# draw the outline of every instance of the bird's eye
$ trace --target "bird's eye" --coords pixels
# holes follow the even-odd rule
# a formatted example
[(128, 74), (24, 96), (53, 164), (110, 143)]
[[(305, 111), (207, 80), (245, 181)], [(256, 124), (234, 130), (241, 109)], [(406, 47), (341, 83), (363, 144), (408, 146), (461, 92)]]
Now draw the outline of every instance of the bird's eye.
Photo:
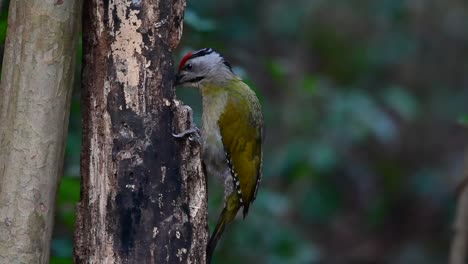
[(188, 64), (185, 66), (185, 70), (189, 70), (188, 71), (192, 70), (193, 67), (192, 64)]

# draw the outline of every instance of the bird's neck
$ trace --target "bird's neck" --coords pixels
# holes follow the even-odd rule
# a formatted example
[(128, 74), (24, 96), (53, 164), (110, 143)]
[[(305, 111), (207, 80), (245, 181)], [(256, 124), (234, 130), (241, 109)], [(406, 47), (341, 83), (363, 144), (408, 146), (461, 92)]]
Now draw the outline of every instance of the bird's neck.
[(224, 108), (228, 99), (228, 91), (230, 84), (219, 84), (207, 83), (199, 87), (202, 96), (203, 110), (203, 115), (207, 114), (212, 117), (216, 116), (217, 118), (224, 110)]

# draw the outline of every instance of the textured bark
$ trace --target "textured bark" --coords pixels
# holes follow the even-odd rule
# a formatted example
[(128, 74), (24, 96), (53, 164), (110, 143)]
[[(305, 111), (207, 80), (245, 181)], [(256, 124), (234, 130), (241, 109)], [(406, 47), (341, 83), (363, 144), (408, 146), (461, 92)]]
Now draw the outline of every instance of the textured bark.
[(468, 151), (465, 160), (465, 164), (464, 177), (462, 182), (458, 191), (458, 200), (457, 211), (454, 226), (454, 235), (451, 247), (450, 258), (449, 264), (463, 264), (467, 263), (468, 245)]
[(6, 41), (0, 95), (0, 263), (48, 263), (53, 222), (56, 191), (62, 171), (68, 123), (70, 98), (74, 73), (77, 40), (81, 9), (80, 1), (17, 0), (10, 2), (8, 36)]
[(75, 263), (205, 263), (205, 251), (207, 240), (207, 214), (205, 178), (201, 168), (200, 147), (197, 141), (173, 138), (172, 134), (188, 129), (191, 125), (191, 110), (174, 100), (172, 50), (177, 46), (181, 35), (185, 0), (160, 1), (120, 0), (109, 1), (87, 0), (84, 7), (84, 51), (85, 55), (83, 74), (83, 141), (81, 167), (82, 180), (81, 201), (77, 209), (77, 225), (75, 233)]

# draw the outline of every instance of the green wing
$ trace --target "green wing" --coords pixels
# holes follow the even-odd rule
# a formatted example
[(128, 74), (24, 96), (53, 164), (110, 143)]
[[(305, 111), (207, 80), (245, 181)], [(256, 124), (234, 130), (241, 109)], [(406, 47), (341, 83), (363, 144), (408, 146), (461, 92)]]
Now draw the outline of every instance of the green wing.
[(260, 105), (255, 94), (246, 84), (237, 79), (229, 88), (227, 104), (224, 113), (220, 116), (219, 123), (224, 148), (228, 158), (228, 162), (233, 172), (233, 177), (237, 176), (239, 183), (244, 209), (244, 217), (247, 215), (249, 206), (255, 198), (257, 188), (261, 177), (262, 155), (262, 141), (263, 119)]

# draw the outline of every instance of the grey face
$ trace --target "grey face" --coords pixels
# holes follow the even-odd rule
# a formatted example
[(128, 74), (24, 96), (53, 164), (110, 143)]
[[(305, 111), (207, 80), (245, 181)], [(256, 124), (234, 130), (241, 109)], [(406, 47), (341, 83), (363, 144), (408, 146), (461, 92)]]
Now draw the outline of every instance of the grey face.
[(204, 49), (197, 51), (182, 60), (183, 65), (181, 65), (178, 73), (176, 76), (176, 85), (180, 85), (198, 87), (206, 82), (212, 82), (221, 81), (222, 79), (227, 77), (226, 74), (232, 75), (230, 67), (220, 54), (211, 49)]

